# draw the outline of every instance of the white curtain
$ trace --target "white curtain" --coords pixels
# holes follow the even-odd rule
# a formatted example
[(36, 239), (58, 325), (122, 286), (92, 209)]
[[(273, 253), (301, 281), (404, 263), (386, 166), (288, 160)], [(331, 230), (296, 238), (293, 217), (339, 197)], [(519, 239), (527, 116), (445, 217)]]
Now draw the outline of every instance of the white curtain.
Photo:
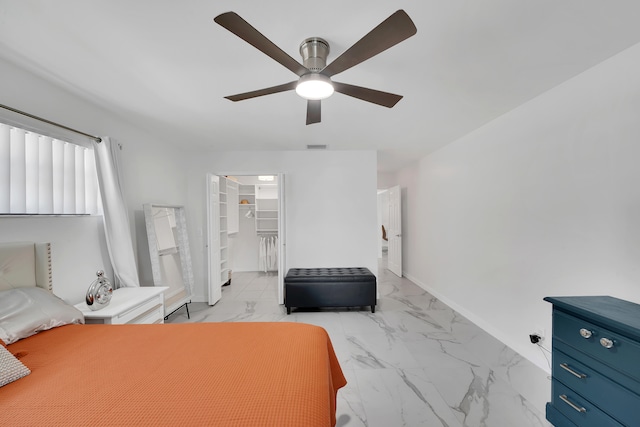
[(116, 287), (135, 287), (139, 286), (138, 274), (135, 259), (127, 209), (122, 188), (121, 166), (120, 165), (118, 144), (114, 143), (107, 137), (103, 137), (101, 143), (93, 142), (97, 175), (102, 203), (106, 240), (110, 258), (114, 273), (114, 280)]

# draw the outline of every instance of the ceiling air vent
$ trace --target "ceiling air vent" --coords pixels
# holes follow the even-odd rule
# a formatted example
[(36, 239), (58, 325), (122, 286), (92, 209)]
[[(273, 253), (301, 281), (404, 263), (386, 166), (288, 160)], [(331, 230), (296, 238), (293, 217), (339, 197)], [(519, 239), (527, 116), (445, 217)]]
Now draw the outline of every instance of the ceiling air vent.
[(308, 150), (325, 150), (327, 149), (327, 145), (325, 144), (311, 144), (307, 145), (307, 147)]

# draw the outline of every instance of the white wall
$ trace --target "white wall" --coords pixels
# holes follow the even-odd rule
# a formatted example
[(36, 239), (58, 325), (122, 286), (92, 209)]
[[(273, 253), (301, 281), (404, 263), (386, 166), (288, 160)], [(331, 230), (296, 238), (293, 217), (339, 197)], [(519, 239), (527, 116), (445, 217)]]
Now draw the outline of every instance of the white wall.
[(636, 45), (427, 157), (398, 174), (398, 182), (404, 189), (404, 268), (406, 275), (547, 371), (548, 367), (540, 351), (528, 342), (528, 334), (539, 328), (544, 329), (550, 346), (551, 305), (541, 300), (549, 295), (611, 295), (640, 303), (640, 122), (640, 45)]
[[(132, 234), (138, 255), (139, 273), (143, 284), (151, 284), (152, 280), (144, 221), (142, 213), (142, 204), (150, 202), (180, 204), (186, 204), (186, 176), (184, 169), (183, 154), (176, 148), (99, 107), (99, 99), (94, 103), (88, 102), (69, 92), (61, 89), (10, 63), (0, 59), (0, 92), (3, 104), (22, 110), (88, 133), (100, 136), (108, 135), (123, 145), (122, 159), (126, 198), (129, 206)], [(95, 271), (100, 268), (110, 271), (106, 264), (108, 260), (101, 221), (102, 217), (41, 217), (37, 218), (0, 218), (0, 241), (52, 241), (54, 293), (74, 303), (83, 300), (90, 283), (95, 279)]]
[(378, 172), (377, 177), (377, 189), (388, 189), (393, 186), (397, 185), (397, 177), (395, 173), (389, 172)]
[(0, 218), (0, 242), (49, 242), (52, 246), (52, 280), (54, 293), (68, 302), (73, 304), (83, 301), (90, 284), (96, 279), (96, 270), (104, 270), (110, 280), (113, 276), (104, 238), (104, 228), (101, 216), (83, 216), (81, 217), (38, 217)]
[[(242, 208), (239, 212), (239, 232), (234, 235), (230, 235), (228, 240), (229, 244), (229, 258), (231, 269), (235, 272), (259, 271), (259, 245), (260, 237), (256, 234), (255, 217), (248, 218), (244, 215), (250, 210), (246, 208)], [(255, 211), (253, 205), (250, 211)]]
[(266, 152), (216, 152), (194, 155), (189, 164), (189, 219), (198, 226), (192, 229), (192, 254), (196, 287), (196, 298), (202, 300), (206, 297), (206, 273), (204, 237), (206, 230), (205, 176), (207, 172), (229, 175), (284, 173), (287, 234), (287, 267), (329, 267), (364, 266), (377, 274), (377, 238), (376, 151), (296, 151)]

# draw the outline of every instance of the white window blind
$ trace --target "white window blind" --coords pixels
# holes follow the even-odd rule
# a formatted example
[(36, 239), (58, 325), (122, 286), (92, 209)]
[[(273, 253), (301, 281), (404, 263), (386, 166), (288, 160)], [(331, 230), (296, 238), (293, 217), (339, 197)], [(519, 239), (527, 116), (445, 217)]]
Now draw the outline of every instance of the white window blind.
[(0, 214), (97, 214), (101, 212), (95, 163), (93, 153), (90, 149), (15, 127), (0, 123)]

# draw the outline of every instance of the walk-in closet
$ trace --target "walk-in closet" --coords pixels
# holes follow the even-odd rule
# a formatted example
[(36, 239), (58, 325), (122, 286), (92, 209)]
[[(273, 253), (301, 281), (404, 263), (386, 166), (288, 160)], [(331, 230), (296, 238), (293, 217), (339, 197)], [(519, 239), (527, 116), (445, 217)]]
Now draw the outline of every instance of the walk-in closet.
[(281, 195), (278, 175), (215, 175), (211, 174), (207, 176), (208, 220), (209, 296), (209, 304), (214, 305), (222, 296), (221, 287), (226, 286), (233, 286), (233, 272), (257, 272), (267, 275), (278, 275), (281, 263), (280, 254)]

